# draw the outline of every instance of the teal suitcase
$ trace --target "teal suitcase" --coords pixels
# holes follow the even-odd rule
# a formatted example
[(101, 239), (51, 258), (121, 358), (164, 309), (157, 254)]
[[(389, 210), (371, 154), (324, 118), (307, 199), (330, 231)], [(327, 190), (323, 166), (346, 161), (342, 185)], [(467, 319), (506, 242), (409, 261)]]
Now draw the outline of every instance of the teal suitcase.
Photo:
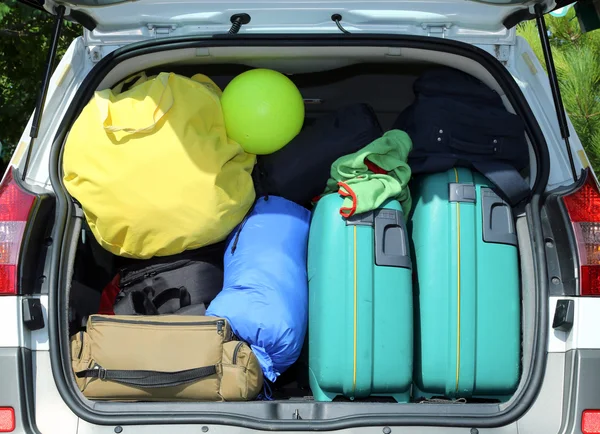
[(413, 209), (408, 226), (413, 245), (413, 258), (416, 271), (415, 300), (416, 312), (415, 385), (421, 397), (442, 396), (449, 398), (468, 398), (473, 397), (505, 399), (515, 391), (519, 379), (520, 363), (520, 296), (517, 239), (511, 208), (489, 188), (489, 182), (478, 173), (465, 168), (457, 168), (444, 172), (417, 177), (411, 185)]
[(404, 217), (399, 203), (392, 199), (380, 209), (345, 219), (338, 214), (343, 200), (338, 194), (329, 194), (320, 199), (314, 210), (310, 228), (308, 250), (309, 306), (308, 350), (310, 386), (316, 401), (330, 401), (339, 395), (352, 400), (377, 396), (392, 398), (399, 402), (408, 402), (412, 382), (413, 350), (412, 268)]

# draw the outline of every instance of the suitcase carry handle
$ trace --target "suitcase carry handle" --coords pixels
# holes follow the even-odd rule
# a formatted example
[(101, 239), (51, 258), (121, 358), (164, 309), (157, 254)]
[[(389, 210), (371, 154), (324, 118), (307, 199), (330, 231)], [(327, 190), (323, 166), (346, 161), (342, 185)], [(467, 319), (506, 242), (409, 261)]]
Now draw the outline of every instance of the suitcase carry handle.
[(376, 213), (374, 221), (375, 240), (375, 263), (379, 266), (387, 266), (412, 269), (412, 265), (408, 249), (408, 239), (402, 211), (387, 209), (379, 209)]
[(168, 387), (173, 387), (197, 381), (203, 378), (216, 374), (217, 370), (215, 365), (179, 371), (171, 372), (144, 370), (108, 370), (97, 366), (93, 369), (89, 369), (75, 373), (78, 378), (96, 378), (107, 381), (114, 381), (128, 386), (149, 388)]
[(517, 239), (511, 207), (490, 188), (482, 187), (481, 190), (483, 241), (489, 243), (505, 244), (517, 246)]
[(380, 208), (374, 211), (370, 211), (354, 215), (346, 219), (346, 225), (355, 225), (370, 226), (374, 228), (374, 241), (375, 263), (378, 266), (386, 266), (412, 269), (412, 262), (410, 258), (407, 232), (405, 224), (403, 211), (399, 210), (383, 208)]

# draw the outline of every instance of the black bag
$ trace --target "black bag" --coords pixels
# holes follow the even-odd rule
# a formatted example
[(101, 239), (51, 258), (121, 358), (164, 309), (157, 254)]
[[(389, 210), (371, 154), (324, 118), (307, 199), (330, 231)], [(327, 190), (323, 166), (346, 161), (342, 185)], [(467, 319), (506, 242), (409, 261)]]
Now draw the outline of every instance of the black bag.
[(165, 257), (156, 257), (146, 260), (138, 260), (126, 259), (127, 263), (120, 270), (120, 292), (117, 297), (114, 306), (114, 313), (118, 315), (153, 315), (162, 314), (203, 315), (209, 304), (223, 288), (223, 259), (225, 248), (225, 242), (219, 243)]
[(524, 123), (519, 117), (507, 111), (499, 94), (474, 77), (455, 69), (443, 67), (430, 70), (421, 75), (414, 84), (415, 102), (400, 114), (392, 127), (407, 132), (414, 143), (408, 161), (413, 174), (440, 172), (458, 166), (470, 167), (480, 172), (494, 183), (498, 194), (504, 197), (512, 206), (529, 196), (530, 188), (518, 171), (529, 166), (529, 152), (526, 140)]
[(313, 198), (323, 193), (330, 175), (331, 164), (340, 157), (358, 151), (382, 135), (383, 131), (372, 108), (366, 104), (354, 104), (342, 108), (331, 114), (318, 118), (312, 122), (306, 122), (302, 130), (291, 142), (275, 153), (258, 157), (254, 175), (257, 196), (272, 195), (279, 196), (302, 205), (308, 205)]

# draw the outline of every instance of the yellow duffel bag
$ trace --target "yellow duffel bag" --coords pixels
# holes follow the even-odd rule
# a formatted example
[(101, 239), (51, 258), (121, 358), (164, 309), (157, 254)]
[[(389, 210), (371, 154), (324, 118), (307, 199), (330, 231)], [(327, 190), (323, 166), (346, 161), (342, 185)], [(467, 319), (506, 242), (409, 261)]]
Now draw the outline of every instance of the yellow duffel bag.
[(227, 138), (220, 102), (221, 90), (206, 76), (199, 74), (190, 79), (173, 73), (163, 73), (149, 78), (142, 73), (119, 84), (115, 88), (98, 91), (74, 123), (66, 142), (63, 155), (64, 183), (69, 193), (80, 202), (92, 232), (100, 244), (115, 255), (143, 259), (155, 256), (167, 256), (221, 241), (241, 222), (253, 203), (255, 195), (251, 174), (257, 156), (243, 152), (242, 146)]

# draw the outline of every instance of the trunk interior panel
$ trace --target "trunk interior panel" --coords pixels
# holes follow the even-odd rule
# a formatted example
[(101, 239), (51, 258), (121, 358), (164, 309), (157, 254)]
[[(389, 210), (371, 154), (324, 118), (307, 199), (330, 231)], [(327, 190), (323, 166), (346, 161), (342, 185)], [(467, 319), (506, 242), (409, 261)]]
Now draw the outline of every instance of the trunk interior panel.
[[(384, 130), (388, 130), (400, 112), (410, 105), (415, 97), (412, 88), (414, 81), (427, 69), (426, 65), (413, 64), (405, 65), (373, 64), (358, 64), (327, 71), (294, 74), (290, 77), (299, 88), (304, 98), (311, 101), (306, 104), (308, 119), (338, 110), (344, 106), (355, 103), (367, 103), (373, 107)], [(253, 68), (247, 66), (239, 65), (196, 65), (190, 66), (171, 67), (169, 71), (190, 77), (199, 71), (211, 78), (223, 90), (236, 75)], [(156, 74), (164, 69), (149, 69), (148, 74)]]
[[(413, 83), (427, 69), (440, 64), (449, 64), (477, 76), (503, 95), (509, 111), (516, 112), (502, 87), (484, 67), (470, 58), (458, 63), (459, 56), (441, 52), (404, 51), (405, 56), (389, 56), (389, 48), (345, 47), (324, 48), (310, 56), (312, 47), (296, 47), (289, 52), (261, 47), (222, 47), (211, 51), (211, 56), (200, 57), (201, 50), (184, 49), (144, 55), (122, 62), (106, 75), (99, 88), (106, 88), (127, 77), (143, 70), (149, 75), (167, 71), (187, 76), (199, 73), (207, 75), (222, 89), (239, 73), (255, 67), (268, 67), (289, 73), (306, 100), (306, 122), (352, 103), (366, 103), (372, 106), (384, 130), (388, 130), (400, 112), (414, 102)], [(306, 344), (299, 360), (277, 380), (271, 390), (271, 400), (236, 403), (182, 403), (138, 402), (134, 403), (96, 402), (84, 398), (72, 381), (69, 386), (84, 405), (99, 415), (127, 415), (159, 413), (206, 415), (207, 422), (219, 420), (218, 413), (233, 415), (251, 424), (263, 421), (331, 421), (343, 418), (351, 425), (365, 424), (359, 420), (366, 415), (383, 417), (401, 415), (414, 422), (430, 420), (433, 425), (445, 417), (466, 418), (491, 417), (512, 406), (528, 386), (531, 378), (529, 374), (535, 351), (538, 311), (536, 289), (536, 251), (532, 246), (531, 217), (524, 208), (515, 219), (519, 243), (522, 292), (522, 351), (521, 383), (513, 398), (506, 402), (478, 399), (454, 402), (434, 399), (426, 403), (399, 404), (385, 398), (351, 401), (337, 398), (333, 403), (314, 402), (308, 383)], [(81, 329), (86, 315), (96, 312), (101, 291), (110, 281), (124, 262), (101, 248), (84, 222), (81, 228), (71, 226), (72, 236), (76, 238), (76, 250), (70, 252), (75, 261), (68, 265), (73, 271), (69, 292), (69, 334)], [(522, 174), (534, 185), (540, 163), (534, 162), (529, 173)], [(533, 157), (540, 153), (531, 147)], [(332, 59), (331, 50), (339, 54)], [(306, 155), (306, 160), (309, 165), (311, 155)]]

